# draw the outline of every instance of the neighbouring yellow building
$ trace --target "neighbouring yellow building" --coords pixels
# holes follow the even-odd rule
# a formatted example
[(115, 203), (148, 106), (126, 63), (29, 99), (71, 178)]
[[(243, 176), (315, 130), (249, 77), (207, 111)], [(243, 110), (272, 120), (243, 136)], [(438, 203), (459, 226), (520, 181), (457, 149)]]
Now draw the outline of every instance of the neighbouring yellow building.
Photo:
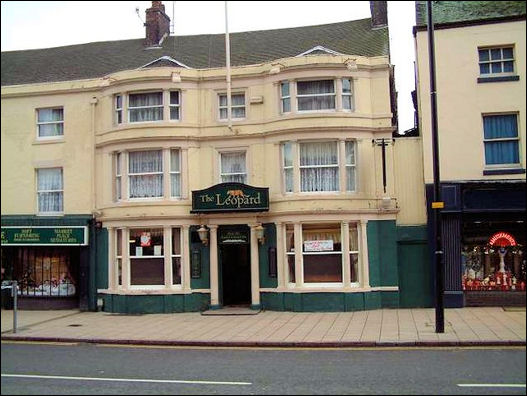
[[(475, 305), (525, 305), (525, 225), (526, 193), (525, 188), (526, 148), (526, 73), (526, 6), (524, 1), (442, 1), (432, 3), (434, 25), (437, 96), (437, 109), (441, 194), (446, 207), (442, 211), (445, 278), (445, 307), (457, 307)], [(433, 171), (430, 94), (430, 79), (427, 26), (427, 2), (417, 1), (416, 6), (417, 17), (414, 31), (417, 56), (417, 72), (419, 113), (419, 126), (423, 137), (424, 171), (428, 203), (433, 200)], [(435, 226), (430, 222), (430, 236)]]
[(421, 138), (392, 138), (396, 125), (394, 78), (389, 56), (386, 2), (372, 2), (372, 18), (324, 25), (231, 34), (231, 104), (227, 99), (224, 35), (169, 36), (169, 20), (160, 1), (147, 10), (146, 39), (105, 42), (37, 50), (2, 52), (2, 207), (2, 264), (8, 275), (22, 283), (21, 296), (27, 305), (54, 306), (77, 305), (83, 308), (128, 313), (193, 311), (235, 305), (249, 305), (252, 309), (343, 311), (431, 305), (429, 267), (426, 244), (426, 211)]

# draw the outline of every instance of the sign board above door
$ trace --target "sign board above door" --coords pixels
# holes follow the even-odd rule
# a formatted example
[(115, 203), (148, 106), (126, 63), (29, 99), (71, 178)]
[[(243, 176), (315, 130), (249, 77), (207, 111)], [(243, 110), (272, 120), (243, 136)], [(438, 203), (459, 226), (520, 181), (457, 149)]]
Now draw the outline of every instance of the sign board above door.
[(269, 189), (252, 186), (235, 182), (218, 184), (202, 190), (192, 191), (192, 209), (191, 213), (228, 212), (269, 211)]

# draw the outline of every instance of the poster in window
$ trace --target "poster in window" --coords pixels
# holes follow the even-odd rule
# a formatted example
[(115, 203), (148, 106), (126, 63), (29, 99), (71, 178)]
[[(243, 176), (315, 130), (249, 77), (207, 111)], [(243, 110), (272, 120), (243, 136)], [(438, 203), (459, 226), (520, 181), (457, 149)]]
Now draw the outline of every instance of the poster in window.
[(149, 232), (144, 232), (141, 234), (140, 241), (141, 247), (147, 247), (151, 246), (151, 236)]
[(162, 254), (162, 246), (160, 245), (154, 245), (154, 256), (161, 256)]
[(135, 249), (135, 255), (138, 256), (143, 256), (143, 248), (141, 247), (136, 246)]
[(304, 251), (309, 252), (334, 251), (333, 250), (333, 240), (315, 240), (311, 241), (305, 241), (304, 244)]

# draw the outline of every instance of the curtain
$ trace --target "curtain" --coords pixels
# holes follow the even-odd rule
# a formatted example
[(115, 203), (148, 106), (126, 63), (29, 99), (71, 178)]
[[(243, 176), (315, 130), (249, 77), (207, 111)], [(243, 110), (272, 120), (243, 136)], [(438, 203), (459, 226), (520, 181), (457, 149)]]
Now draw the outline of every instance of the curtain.
[[(484, 127), (485, 149), (485, 157), (487, 165), (500, 164), (508, 164), (519, 163), (519, 151), (517, 139), (518, 135), (517, 114), (506, 114), (508, 115), (487, 116), (483, 117)], [(492, 139), (512, 139), (510, 140), (502, 140), (493, 142)]]
[[(129, 152), (129, 169), (130, 191), (130, 198), (159, 197), (163, 196), (163, 180), (162, 151), (144, 151), (140, 152)], [(149, 173), (151, 174), (144, 175), (144, 173)], [(133, 175), (135, 174), (142, 174), (140, 175)]]
[(63, 212), (63, 193), (62, 168), (50, 168), (48, 169), (37, 169), (38, 199), (39, 212)]
[(339, 185), (338, 158), (337, 142), (324, 142), (322, 143), (305, 143), (300, 145), (301, 187), (301, 191), (339, 191)]
[(157, 93), (139, 94), (129, 94), (129, 106), (130, 122), (134, 122), (155, 121), (163, 119), (163, 96), (162, 92), (155, 92)]
[(180, 150), (171, 150), (171, 166), (170, 170), (171, 184), (171, 197), (181, 197), (181, 185), (180, 162)]
[[(314, 110), (335, 109), (335, 97), (334, 80), (322, 80), (320, 81), (309, 81), (303, 82), (301, 81), (297, 82), (298, 108), (301, 111)], [(309, 95), (307, 96), (299, 96), (301, 95)], [(319, 95), (325, 95), (323, 96), (317, 96)]]
[(56, 109), (38, 109), (38, 123), (47, 123), (38, 126), (39, 137), (58, 136), (63, 136), (63, 108), (58, 108)]
[(236, 153), (221, 153), (221, 164), (222, 182), (234, 182), (245, 183), (246, 181), (245, 152), (240, 152)]

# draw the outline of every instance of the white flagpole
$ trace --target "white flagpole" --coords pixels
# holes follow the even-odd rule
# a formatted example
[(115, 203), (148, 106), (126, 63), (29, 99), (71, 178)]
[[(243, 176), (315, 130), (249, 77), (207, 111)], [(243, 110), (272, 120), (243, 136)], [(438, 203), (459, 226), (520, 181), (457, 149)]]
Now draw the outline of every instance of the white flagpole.
[(231, 81), (230, 58), (230, 42), (228, 28), (228, 16), (227, 1), (225, 1), (225, 29), (226, 33), (225, 34), (226, 62), (227, 89), (227, 106), (228, 124), (229, 130), (233, 131), (232, 130), (232, 124), (231, 101)]

